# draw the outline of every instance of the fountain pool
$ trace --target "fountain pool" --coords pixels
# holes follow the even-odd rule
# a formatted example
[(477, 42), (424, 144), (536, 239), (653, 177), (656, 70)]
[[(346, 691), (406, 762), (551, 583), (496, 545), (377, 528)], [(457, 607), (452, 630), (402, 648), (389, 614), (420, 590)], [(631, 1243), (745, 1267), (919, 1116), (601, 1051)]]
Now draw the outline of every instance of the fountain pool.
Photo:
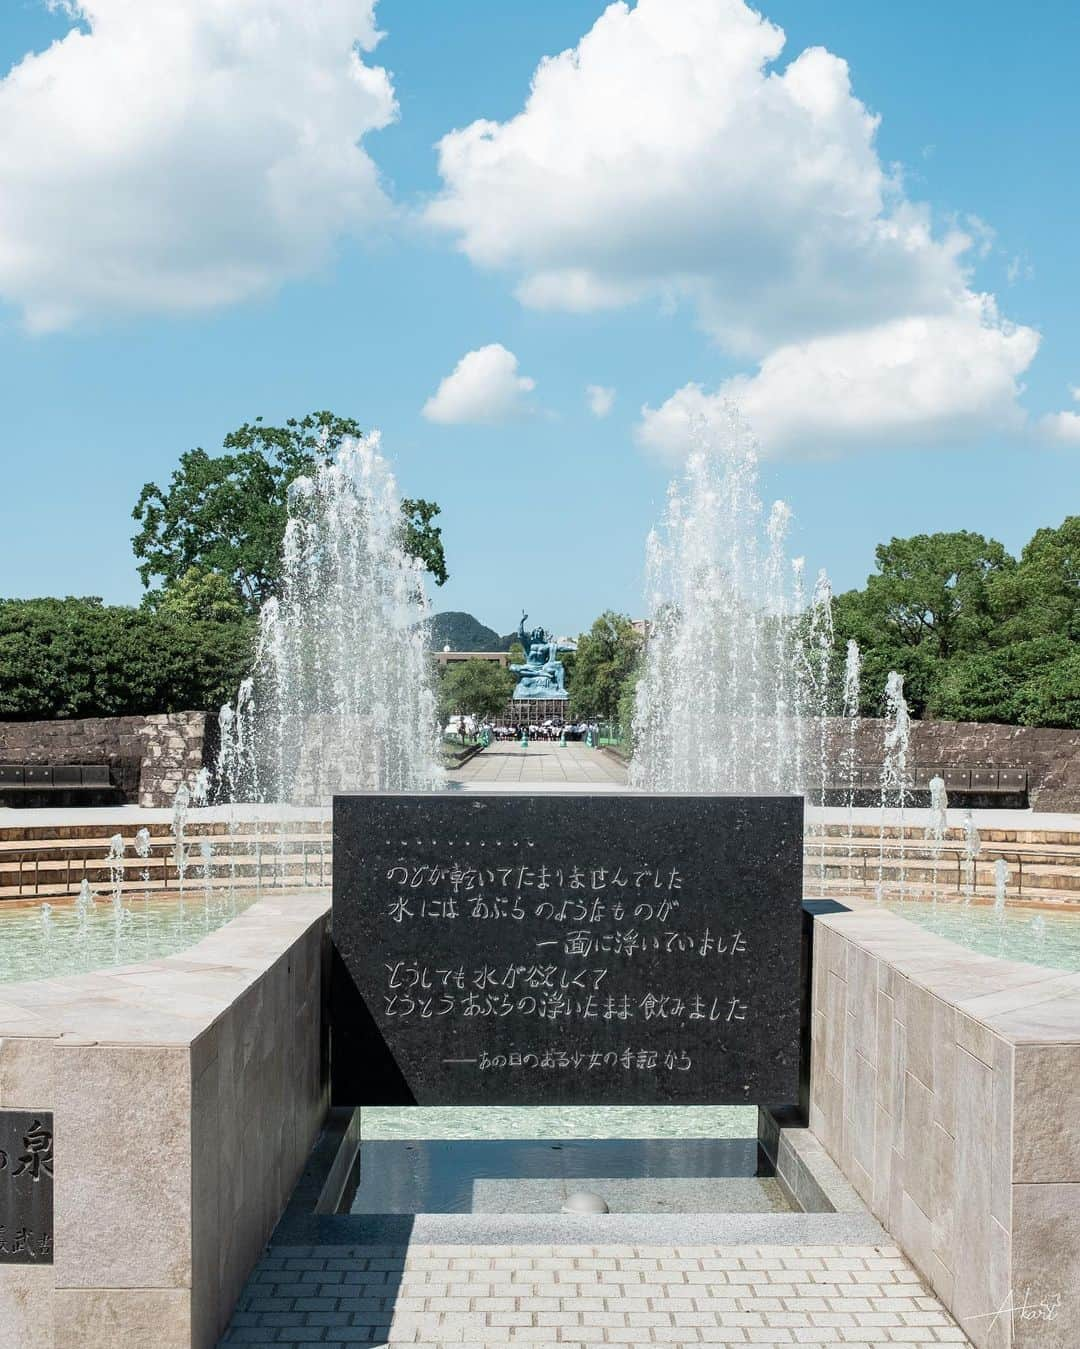
[(126, 896), (123, 905), (116, 905), (110, 895), (51, 905), (9, 903), (0, 908), (0, 984), (51, 978), (159, 958), (186, 949), (225, 924), (257, 899), (256, 892), (227, 893), (214, 891), (208, 897), (196, 891), (184, 897)]
[(1000, 910), (988, 905), (957, 902), (937, 903), (909, 900), (888, 900), (884, 907), (940, 936), (979, 953), (1004, 959), (1073, 972), (1080, 972), (1080, 912), (1033, 911), (1027, 908), (1005, 908)]

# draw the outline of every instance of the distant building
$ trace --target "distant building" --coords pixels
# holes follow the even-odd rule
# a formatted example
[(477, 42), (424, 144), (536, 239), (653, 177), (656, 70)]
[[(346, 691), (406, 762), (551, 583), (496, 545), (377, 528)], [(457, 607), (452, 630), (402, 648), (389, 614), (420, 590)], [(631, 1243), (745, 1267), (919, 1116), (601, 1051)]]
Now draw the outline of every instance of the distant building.
[(496, 663), (505, 668), (509, 661), (509, 653), (500, 651), (453, 651), (446, 648), (434, 653), (440, 668), (453, 663), (471, 660), (482, 660)]
[(631, 620), (631, 625), (634, 630), (647, 640), (650, 635), (651, 625), (650, 620), (641, 618)]

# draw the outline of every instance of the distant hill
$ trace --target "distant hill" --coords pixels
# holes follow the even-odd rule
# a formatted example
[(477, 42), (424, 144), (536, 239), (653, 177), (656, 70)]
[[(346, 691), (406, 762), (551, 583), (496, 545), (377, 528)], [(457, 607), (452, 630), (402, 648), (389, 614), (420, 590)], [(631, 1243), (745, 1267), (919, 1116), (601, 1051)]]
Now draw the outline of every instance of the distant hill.
[(448, 611), (435, 615), (431, 621), (431, 649), (438, 651), (447, 646), (454, 651), (506, 651), (517, 634), (501, 636), (494, 630), (481, 623), (470, 613), (457, 611)]

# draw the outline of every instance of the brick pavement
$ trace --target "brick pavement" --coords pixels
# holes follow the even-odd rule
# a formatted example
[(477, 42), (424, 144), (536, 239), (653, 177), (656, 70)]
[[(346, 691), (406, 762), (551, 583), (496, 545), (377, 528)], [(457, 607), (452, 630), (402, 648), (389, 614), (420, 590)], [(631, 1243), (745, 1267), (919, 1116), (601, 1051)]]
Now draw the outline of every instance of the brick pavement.
[(444, 1346), (547, 1345), (565, 1349), (601, 1346), (784, 1345), (841, 1346), (845, 1349), (883, 1345), (970, 1344), (895, 1247), (809, 1246), (652, 1247), (632, 1246), (414, 1246), (272, 1247), (250, 1279), (222, 1345), (411, 1346), (416, 1349)]

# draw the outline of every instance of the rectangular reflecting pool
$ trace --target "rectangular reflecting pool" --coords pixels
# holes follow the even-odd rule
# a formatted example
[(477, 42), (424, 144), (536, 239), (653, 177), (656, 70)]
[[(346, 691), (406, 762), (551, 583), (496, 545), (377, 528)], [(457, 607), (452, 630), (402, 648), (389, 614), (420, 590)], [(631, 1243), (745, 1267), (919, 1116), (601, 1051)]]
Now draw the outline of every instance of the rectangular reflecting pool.
[(608, 1138), (564, 1139), (455, 1139), (371, 1140), (362, 1142), (347, 1196), (349, 1213), (358, 1214), (472, 1213), (502, 1214), (559, 1213), (571, 1195), (582, 1191), (601, 1196), (611, 1213), (770, 1213), (791, 1211), (791, 1205), (760, 1155), (755, 1137), (697, 1140)]

